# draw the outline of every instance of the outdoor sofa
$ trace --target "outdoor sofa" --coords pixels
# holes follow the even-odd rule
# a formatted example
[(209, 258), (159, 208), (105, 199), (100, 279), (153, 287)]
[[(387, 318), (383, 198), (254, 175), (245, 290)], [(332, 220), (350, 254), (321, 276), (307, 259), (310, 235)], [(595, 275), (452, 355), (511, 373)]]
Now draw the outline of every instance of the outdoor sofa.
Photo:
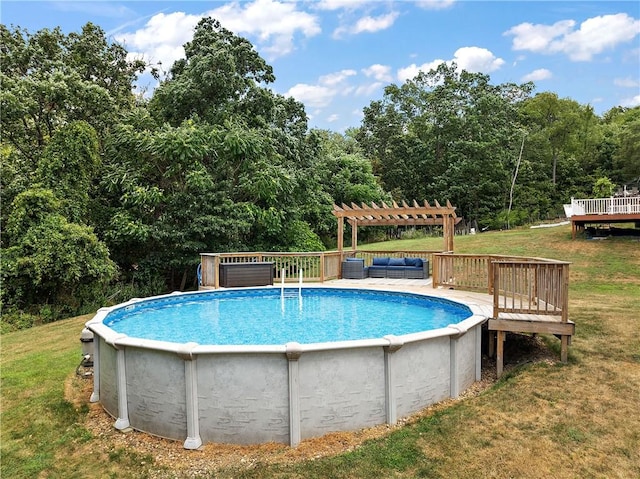
[(371, 266), (367, 267), (364, 266), (364, 260), (360, 258), (347, 258), (342, 264), (342, 277), (348, 279), (362, 279), (367, 277), (376, 278), (417, 279), (427, 279), (429, 276), (429, 260), (418, 258), (400, 258), (378, 257), (373, 259)]

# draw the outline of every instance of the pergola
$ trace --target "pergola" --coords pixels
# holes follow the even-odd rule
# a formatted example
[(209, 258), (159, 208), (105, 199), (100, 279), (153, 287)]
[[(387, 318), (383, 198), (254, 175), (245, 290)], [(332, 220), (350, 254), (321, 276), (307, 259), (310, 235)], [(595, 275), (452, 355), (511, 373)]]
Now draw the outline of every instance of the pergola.
[(405, 226), (430, 225), (442, 225), (445, 245), (443, 250), (452, 252), (454, 248), (454, 227), (461, 219), (456, 216), (455, 209), (448, 200), (444, 208), (435, 200), (435, 206), (431, 206), (426, 200), (420, 206), (414, 199), (413, 206), (409, 206), (404, 200), (400, 206), (394, 201), (391, 207), (382, 202), (380, 206), (372, 202), (370, 206), (364, 203), (360, 206), (353, 203), (349, 206), (343, 204), (339, 206), (334, 204), (332, 214), (338, 218), (338, 250), (343, 251), (344, 218), (352, 226), (352, 249), (357, 250), (357, 231), (359, 226), (380, 226), (401, 225)]

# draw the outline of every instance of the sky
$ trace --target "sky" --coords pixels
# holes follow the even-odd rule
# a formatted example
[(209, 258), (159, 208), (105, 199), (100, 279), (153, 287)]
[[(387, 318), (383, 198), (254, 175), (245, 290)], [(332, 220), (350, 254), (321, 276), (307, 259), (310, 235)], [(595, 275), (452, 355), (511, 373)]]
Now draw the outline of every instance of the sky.
[[(27, 1), (1, 0), (0, 19), (5, 26), (18, 26), (32, 33), (44, 28), (60, 27), (65, 34), (79, 30), (89, 21), (101, 27), (110, 41), (121, 42), (133, 58), (141, 58), (168, 71), (173, 62), (184, 55), (183, 44), (191, 40), (194, 27), (201, 18), (209, 16), (219, 20), (223, 27), (249, 40), (274, 71), (277, 81), (267, 86), (277, 93), (294, 97), (305, 105), (310, 127), (342, 132), (348, 128), (360, 126), (364, 107), (383, 97), (385, 85), (401, 85), (421, 70), (428, 71), (443, 62), (455, 62), (459, 69), (487, 74), (493, 84), (535, 82), (535, 93), (549, 91), (592, 107), (598, 115), (616, 106), (632, 107), (640, 105), (640, 1), (502, 1), (436, 0), (394, 1), (336, 0), (299, 1), (293, 0), (195, 1)], [(149, 95), (157, 84), (149, 74), (140, 76), (137, 88)]]

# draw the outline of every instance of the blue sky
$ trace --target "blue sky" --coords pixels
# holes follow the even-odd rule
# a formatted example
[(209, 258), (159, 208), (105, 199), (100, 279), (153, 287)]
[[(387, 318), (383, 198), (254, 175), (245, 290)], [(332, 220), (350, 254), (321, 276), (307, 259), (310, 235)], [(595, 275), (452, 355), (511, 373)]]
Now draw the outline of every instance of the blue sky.
[[(428, 70), (441, 62), (456, 62), (461, 69), (489, 74), (493, 83), (535, 81), (536, 92), (549, 91), (591, 106), (599, 115), (615, 106), (640, 106), (640, 1), (478, 1), (432, 0), (398, 1), (326, 0), (310, 1), (276, 0), (215, 1), (23, 1), (2, 0), (0, 13), (1, 23), (26, 28), (29, 32), (60, 26), (64, 32), (79, 31), (88, 20), (102, 27), (110, 39), (123, 43), (131, 54), (153, 63), (161, 61), (166, 70), (183, 52), (182, 45), (191, 39), (194, 26), (203, 15), (219, 19), (224, 27), (250, 40), (260, 54), (273, 67), (277, 80), (270, 87), (278, 93), (294, 97), (305, 104), (310, 126), (343, 132), (347, 128), (360, 125), (363, 107), (382, 97), (384, 87), (390, 83), (401, 84), (421, 69)], [(148, 92), (155, 87), (154, 79), (146, 75), (140, 78), (140, 87)]]

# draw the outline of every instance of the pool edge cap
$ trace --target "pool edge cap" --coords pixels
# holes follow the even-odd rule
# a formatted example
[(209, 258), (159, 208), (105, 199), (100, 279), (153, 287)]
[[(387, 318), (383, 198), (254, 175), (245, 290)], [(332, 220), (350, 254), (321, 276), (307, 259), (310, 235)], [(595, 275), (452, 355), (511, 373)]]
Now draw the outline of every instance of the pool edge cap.
[(392, 353), (397, 351), (398, 350), (404, 345), (404, 341), (399, 337), (394, 335), (387, 335), (382, 338), (389, 342), (388, 346), (386, 346), (387, 351)]
[(181, 345), (181, 346), (177, 351), (178, 356), (182, 359), (188, 361), (193, 360), (195, 356), (193, 350), (200, 345), (195, 342), (189, 342)]
[(285, 344), (286, 351), (286, 355), (289, 360), (295, 361), (299, 359), (302, 354), (303, 350), (301, 345), (297, 342), (289, 342)]

